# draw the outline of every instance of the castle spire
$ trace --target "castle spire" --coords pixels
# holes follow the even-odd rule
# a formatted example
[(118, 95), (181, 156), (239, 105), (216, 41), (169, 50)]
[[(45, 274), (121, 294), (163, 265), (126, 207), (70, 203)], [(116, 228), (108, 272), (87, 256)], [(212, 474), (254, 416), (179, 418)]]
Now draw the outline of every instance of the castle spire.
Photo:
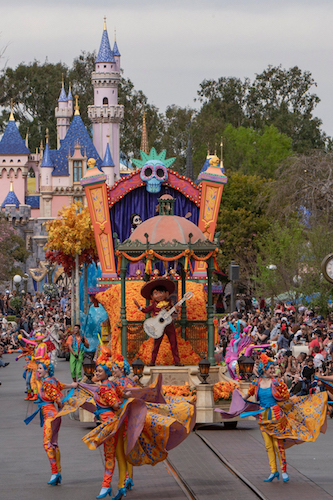
[(104, 28), (102, 36), (102, 38), (99, 50), (95, 63), (115, 63), (115, 60), (112, 53), (108, 36), (108, 34), (106, 26), (106, 18), (104, 18)]
[(67, 102), (67, 96), (64, 87), (64, 76), (62, 73), (62, 86), (58, 101), (59, 102)]
[(26, 133), (25, 144), (27, 148), (29, 148), (28, 144), (29, 138), (29, 128), (28, 126)]
[(10, 192), (13, 192), (14, 191), (13, 186), (13, 178), (11, 175), (10, 182)]
[(13, 108), (13, 99), (11, 98), (10, 104), (11, 108), (11, 112), (10, 114), (9, 121), (14, 121)]
[(75, 112), (74, 115), (80, 115), (79, 106), (78, 102), (79, 96), (77, 95), (73, 96), (75, 97), (75, 104), (74, 108)]
[(141, 141), (140, 150), (146, 153), (147, 154), (149, 154), (148, 138), (146, 126), (146, 115), (144, 109), (143, 112), (143, 117), (142, 130), (142, 134)]
[(67, 97), (68, 101), (72, 101), (73, 99), (71, 91), (71, 82), (69, 82), (69, 88), (68, 95)]

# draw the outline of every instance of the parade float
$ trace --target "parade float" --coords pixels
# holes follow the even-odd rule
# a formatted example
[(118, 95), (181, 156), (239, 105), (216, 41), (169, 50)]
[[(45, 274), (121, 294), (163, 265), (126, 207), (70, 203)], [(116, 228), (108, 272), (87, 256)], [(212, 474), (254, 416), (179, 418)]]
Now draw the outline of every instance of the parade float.
[[(213, 273), (217, 266), (218, 245), (214, 239), (216, 224), (224, 185), (227, 181), (222, 164), (216, 154), (208, 157), (197, 179), (197, 183), (171, 169), (174, 158), (166, 159), (166, 152), (157, 153), (153, 147), (149, 154), (141, 151), (141, 160), (132, 160), (137, 169), (110, 187), (106, 183), (107, 177), (95, 164), (93, 158), (88, 161), (88, 169), (81, 183), (84, 187), (95, 236), (102, 273), (95, 288), (88, 290), (93, 300), (102, 305), (108, 313), (110, 329), (103, 328), (103, 340), (108, 343), (112, 354), (121, 353), (130, 363), (139, 358), (145, 365), (141, 382), (146, 385), (155, 381), (159, 373), (163, 373), (163, 383), (168, 386), (183, 386), (196, 387), (196, 403), (199, 422), (215, 421), (213, 387), (217, 383), (227, 383), (231, 380), (225, 373), (227, 367), (216, 365), (214, 354), (216, 327), (214, 323), (212, 298), (213, 282)], [(138, 300), (143, 308), (146, 304), (140, 293), (142, 286), (154, 276), (168, 276), (176, 285), (172, 298), (175, 303), (190, 291), (193, 295), (191, 299), (182, 303), (179, 317), (175, 322), (180, 359), (184, 366), (173, 366), (170, 347), (167, 337), (163, 338), (155, 366), (148, 366), (154, 341), (147, 336), (143, 327), (144, 319), (133, 300)], [(208, 384), (201, 384), (199, 363), (206, 358), (210, 364)]]

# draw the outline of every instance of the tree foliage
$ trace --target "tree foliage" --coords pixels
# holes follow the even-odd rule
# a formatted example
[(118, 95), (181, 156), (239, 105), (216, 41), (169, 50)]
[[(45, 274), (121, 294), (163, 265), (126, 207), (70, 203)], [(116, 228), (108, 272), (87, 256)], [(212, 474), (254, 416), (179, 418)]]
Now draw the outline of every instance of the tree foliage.
[(273, 178), (278, 167), (280, 166), (281, 162), (292, 155), (292, 140), (287, 135), (279, 133), (276, 127), (272, 126), (266, 126), (260, 130), (255, 130), (252, 128), (240, 127), (236, 128), (229, 124), (224, 130), (223, 134), (224, 154), (224, 164), (228, 172), (231, 171), (239, 171), (245, 174), (252, 175), (257, 175), (269, 178)]
[(224, 189), (217, 224), (217, 231), (220, 231), (220, 243), (222, 251), (219, 257), (219, 264), (221, 269), (225, 271), (227, 270), (231, 260), (236, 260), (240, 266), (240, 285), (250, 291), (252, 287), (251, 280), (256, 268), (256, 262), (261, 236), (265, 233), (269, 226), (270, 222), (265, 212), (265, 208), (266, 202), (263, 195), (266, 191), (267, 181), (257, 176), (248, 176), (235, 171), (229, 174), (228, 182)]
[[(310, 72), (302, 70), (296, 66), (287, 70), (280, 66), (274, 67), (270, 65), (261, 74), (257, 74), (253, 82), (247, 78), (242, 81), (236, 78), (220, 78), (216, 80), (203, 80), (197, 93), (203, 105), (198, 117), (200, 121), (200, 114), (211, 116), (213, 121), (218, 120), (220, 133), (228, 123), (236, 127), (242, 126), (260, 130), (267, 126), (274, 125), (280, 133), (285, 134), (291, 138), (293, 150), (297, 152), (305, 152), (311, 149), (325, 147), (326, 135), (320, 130), (321, 120), (313, 116), (314, 109), (321, 100), (311, 89), (317, 85)], [(212, 137), (214, 143), (216, 138)], [(207, 142), (207, 137), (203, 139)]]
[(0, 217), (0, 253), (1, 257), (0, 262), (0, 281), (7, 281), (12, 278), (14, 274), (18, 272), (17, 263), (24, 263), (30, 254), (26, 249), (24, 240), (19, 236), (9, 221), (2, 215)]
[(148, 139), (150, 147), (153, 145), (159, 150), (163, 131), (163, 124), (161, 115), (155, 106), (148, 104), (148, 100), (144, 93), (140, 90), (136, 90), (131, 80), (122, 77), (120, 82), (119, 91), (119, 104), (124, 105), (124, 119), (121, 124), (120, 135), (120, 149), (127, 162), (132, 158), (140, 158), (140, 148), (142, 133), (143, 112), (145, 111), (146, 115), (146, 123)]
[(47, 258), (52, 261), (64, 266), (65, 272), (70, 276), (74, 267), (75, 259), (76, 254), (80, 257), (79, 262), (81, 266), (82, 263), (89, 264), (98, 260), (96, 244), (88, 207), (82, 208), (82, 202), (73, 202), (69, 207), (64, 207), (59, 211), (58, 218), (52, 221), (48, 221), (46, 225), (48, 235), (47, 248), (50, 252), (47, 253)]

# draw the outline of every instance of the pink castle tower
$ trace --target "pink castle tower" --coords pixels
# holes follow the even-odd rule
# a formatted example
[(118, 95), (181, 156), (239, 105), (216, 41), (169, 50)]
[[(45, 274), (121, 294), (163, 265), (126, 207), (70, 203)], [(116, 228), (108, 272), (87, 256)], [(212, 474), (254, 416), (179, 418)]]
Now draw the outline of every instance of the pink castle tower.
[(124, 115), (124, 110), (123, 106), (118, 104), (118, 87), (120, 79), (120, 54), (116, 42), (115, 43), (116, 54), (111, 49), (106, 26), (106, 20), (104, 20), (104, 29), (98, 55), (95, 62), (95, 70), (92, 74), (92, 82), (94, 89), (94, 105), (88, 106), (88, 115), (93, 124), (93, 141), (96, 149), (100, 157), (104, 158), (108, 142), (108, 138), (110, 138), (110, 146), (114, 167), (102, 167), (107, 177), (107, 183), (112, 186), (116, 180), (120, 179), (120, 146), (119, 127)]

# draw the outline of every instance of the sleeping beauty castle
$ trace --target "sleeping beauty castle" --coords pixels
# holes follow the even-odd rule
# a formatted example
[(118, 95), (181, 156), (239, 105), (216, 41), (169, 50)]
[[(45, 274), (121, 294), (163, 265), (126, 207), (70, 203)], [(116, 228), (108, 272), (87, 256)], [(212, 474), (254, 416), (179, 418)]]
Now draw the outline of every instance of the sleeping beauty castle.
[(45, 149), (41, 141), (41, 147), (34, 153), (28, 149), (28, 136), (23, 140), (16, 125), (12, 105), (8, 123), (0, 143), (0, 159), (1, 169), (0, 200), (1, 206), (7, 217), (22, 229), (27, 248), (34, 255), (29, 259), (28, 266), (35, 266), (34, 259), (44, 257), (43, 249), (47, 236), (43, 227), (45, 220), (56, 217), (63, 206), (67, 206), (74, 201), (84, 201), (85, 194), (80, 182), (87, 170), (87, 161), (90, 157), (96, 160), (96, 167), (107, 176), (107, 182), (111, 187), (121, 176), (120, 160), (119, 129), (124, 113), (123, 106), (118, 104), (118, 88), (120, 77), (120, 54), (116, 40), (111, 50), (106, 24), (104, 20), (104, 28), (94, 70), (91, 76), (94, 92), (94, 102), (88, 108), (88, 114), (92, 123), (93, 141), (86, 129), (80, 115), (79, 101), (78, 96), (72, 96), (70, 85), (67, 93), (63, 82), (59, 92), (59, 98), (55, 110), (57, 133), (57, 149), (51, 149), (47, 129)]
[[(227, 180), (223, 167), (223, 162), (216, 155), (208, 155), (196, 183), (191, 177), (191, 160), (186, 167), (188, 178), (171, 169), (174, 158), (166, 159), (166, 151), (156, 152), (154, 148), (149, 152), (144, 115), (142, 127), (141, 160), (132, 160), (134, 168), (130, 170), (120, 164), (120, 126), (124, 116), (124, 107), (118, 104), (118, 87), (120, 80), (120, 53), (115, 39), (111, 49), (105, 20), (102, 37), (91, 78), (94, 91), (94, 103), (88, 106), (88, 115), (92, 124), (93, 140), (89, 135), (80, 116), (79, 96), (72, 94), (70, 84), (67, 92), (63, 81), (55, 111), (57, 134), (57, 149), (51, 149), (47, 129), (45, 149), (42, 144), (35, 153), (29, 152), (28, 137), (22, 138), (15, 122), (12, 104), (8, 123), (0, 142), (0, 161), (1, 167), (0, 200), (2, 210), (6, 216), (19, 230), (26, 243), (26, 248), (31, 252), (25, 266), (34, 280), (34, 287), (38, 289), (47, 274), (44, 248), (47, 241), (45, 222), (58, 216), (59, 210), (75, 201), (80, 201), (89, 206), (104, 281), (110, 284), (118, 279), (116, 269), (117, 258), (113, 242), (114, 234), (122, 242), (129, 237), (131, 230), (131, 218), (135, 215), (144, 221), (155, 216), (160, 198), (174, 199), (172, 212), (176, 217), (186, 218), (194, 225), (189, 234), (197, 227), (203, 240), (213, 241), (223, 186)], [(194, 276), (200, 278), (206, 275), (206, 266), (204, 262), (195, 262)]]

